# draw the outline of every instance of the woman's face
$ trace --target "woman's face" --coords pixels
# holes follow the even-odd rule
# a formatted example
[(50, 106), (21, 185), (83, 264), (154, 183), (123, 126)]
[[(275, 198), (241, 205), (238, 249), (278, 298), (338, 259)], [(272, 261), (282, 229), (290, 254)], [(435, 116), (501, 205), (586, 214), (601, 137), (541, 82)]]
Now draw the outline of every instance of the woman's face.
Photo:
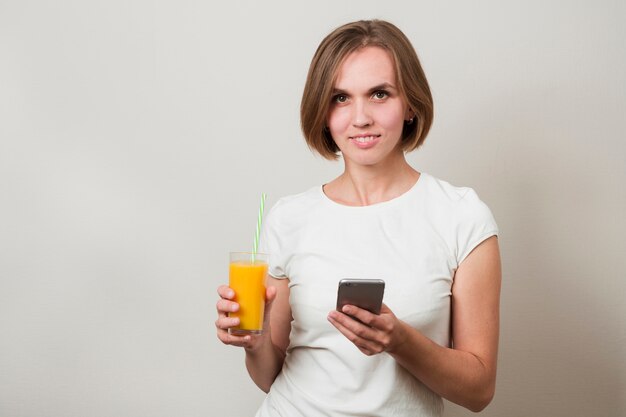
[(393, 160), (403, 153), (399, 144), (405, 120), (411, 119), (411, 114), (405, 101), (400, 95), (397, 85), (393, 60), (387, 51), (379, 47), (365, 47), (350, 54), (340, 66), (327, 121), (330, 134), (341, 151), (346, 164), (353, 164), (365, 166), (372, 166)]

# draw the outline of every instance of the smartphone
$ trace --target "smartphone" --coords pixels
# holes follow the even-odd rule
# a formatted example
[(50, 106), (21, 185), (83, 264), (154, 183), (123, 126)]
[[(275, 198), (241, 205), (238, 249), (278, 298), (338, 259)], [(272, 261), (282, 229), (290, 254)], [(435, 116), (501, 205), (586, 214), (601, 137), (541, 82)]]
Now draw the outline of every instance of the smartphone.
[(375, 314), (380, 314), (384, 291), (385, 283), (383, 279), (341, 279), (338, 285), (337, 305), (336, 307), (337, 311), (341, 311), (342, 307), (347, 304), (354, 305), (367, 310)]

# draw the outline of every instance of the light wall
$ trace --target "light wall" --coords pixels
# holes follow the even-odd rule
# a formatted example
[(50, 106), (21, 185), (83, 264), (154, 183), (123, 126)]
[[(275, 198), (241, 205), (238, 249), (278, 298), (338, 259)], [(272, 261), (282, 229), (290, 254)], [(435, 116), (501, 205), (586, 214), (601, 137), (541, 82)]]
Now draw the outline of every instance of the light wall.
[[(245, 374), (242, 351), (218, 343), (214, 331), (216, 287), (227, 280), (227, 251), (248, 248), (252, 243), (259, 193), (268, 192), (268, 203), (332, 179), (342, 168), (310, 154), (301, 137), (298, 118), (299, 100), (310, 58), (322, 37), (339, 24), (362, 18), (384, 18), (398, 25), (414, 41), (434, 93), (436, 112), (435, 125), (423, 148), (408, 157), (416, 168), (456, 184), (474, 187), (494, 213), (499, 225), (504, 269), (501, 342), (497, 394), (484, 416), (626, 416), (626, 139), (623, 128), (626, 109), (626, 7), (619, 1), (430, 2), (328, 1), (236, 1), (232, 2), (119, 0), (50, 2), (25, 0), (0, 2), (0, 416), (252, 416), (263, 397)], [(469, 412), (448, 403), (445, 416), (470, 416)]]

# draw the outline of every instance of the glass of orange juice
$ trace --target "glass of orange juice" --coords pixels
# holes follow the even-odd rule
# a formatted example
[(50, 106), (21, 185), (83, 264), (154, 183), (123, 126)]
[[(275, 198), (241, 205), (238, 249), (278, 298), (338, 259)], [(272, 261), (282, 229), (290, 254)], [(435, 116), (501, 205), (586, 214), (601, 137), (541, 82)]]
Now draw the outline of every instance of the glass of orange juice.
[(238, 335), (257, 334), (261, 334), (263, 330), (263, 325), (265, 301), (265, 284), (268, 267), (268, 255), (260, 253), (255, 254), (248, 252), (230, 252), (229, 279), (229, 285), (235, 293), (234, 301), (239, 304), (239, 311), (229, 313), (229, 317), (237, 317), (241, 320), (239, 325), (229, 329), (229, 333)]

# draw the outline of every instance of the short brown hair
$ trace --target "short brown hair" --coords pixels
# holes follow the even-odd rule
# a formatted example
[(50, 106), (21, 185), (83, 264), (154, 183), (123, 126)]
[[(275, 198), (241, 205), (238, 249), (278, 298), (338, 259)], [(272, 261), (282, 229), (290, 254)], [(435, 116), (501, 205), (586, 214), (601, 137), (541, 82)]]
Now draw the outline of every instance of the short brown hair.
[(309, 147), (327, 159), (337, 159), (338, 148), (325, 126), (332, 98), (333, 90), (339, 68), (348, 55), (361, 48), (368, 46), (378, 46), (389, 52), (394, 63), (399, 91), (416, 117), (416, 122), (404, 126), (401, 141), (404, 152), (412, 151), (422, 144), (431, 127), (434, 113), (432, 97), (428, 83), (414, 48), (406, 36), (393, 24), (380, 20), (362, 20), (340, 26), (324, 38), (320, 44), (311, 62), (302, 98), (300, 110), (302, 131)]

